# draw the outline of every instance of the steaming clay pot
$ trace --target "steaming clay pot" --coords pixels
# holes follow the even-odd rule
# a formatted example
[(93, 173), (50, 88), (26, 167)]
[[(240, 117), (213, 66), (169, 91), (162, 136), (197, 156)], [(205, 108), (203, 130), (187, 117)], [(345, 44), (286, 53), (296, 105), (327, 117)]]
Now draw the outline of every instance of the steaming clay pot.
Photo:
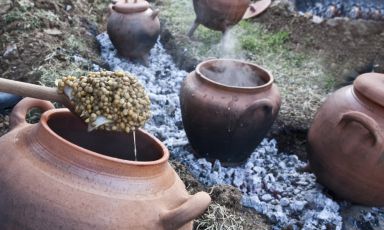
[(196, 18), (188, 34), (191, 37), (199, 24), (201, 24), (210, 29), (219, 31), (224, 32), (229, 28), (237, 24), (241, 20), (243, 16), (250, 4), (250, 0), (193, 0), (193, 4)]
[(110, 14), (107, 25), (107, 32), (113, 45), (117, 50), (119, 55), (134, 60), (146, 63), (149, 52), (155, 44), (160, 32), (160, 22), (157, 16), (159, 12), (158, 10), (153, 11), (147, 1), (139, 0), (132, 0), (125, 2), (124, 0), (120, 0), (111, 5), (110, 6)]
[(372, 73), (368, 73), (359, 76), (352, 85), (341, 88), (328, 97), (319, 109), (310, 128), (308, 135), (308, 155), (311, 168), (316, 175), (319, 181), (340, 197), (350, 201), (362, 204), (380, 206), (384, 205), (384, 99), (384, 74)]
[(218, 159), (225, 164), (240, 164), (246, 160), (267, 133), (276, 117), (280, 108), (281, 100), (279, 92), (271, 74), (266, 70), (254, 64), (237, 60), (225, 59), (213, 59), (199, 63), (195, 70), (188, 75), (181, 86), (180, 97), (182, 120), (189, 142), (197, 155), (205, 157), (211, 161)]
[[(35, 230), (68, 229), (96, 230), (119, 229), (192, 229), (192, 220), (204, 212), (210, 202), (210, 196), (204, 192), (188, 195), (184, 185), (168, 162), (169, 152), (159, 140), (142, 130), (137, 130), (136, 135), (138, 157), (139, 161), (133, 161), (133, 145), (132, 136), (124, 133), (101, 131), (88, 132), (84, 123), (66, 109), (54, 109), (50, 102), (33, 99), (25, 99), (16, 105), (11, 115), (11, 131), (0, 138), (0, 229), (31, 229)], [(45, 110), (38, 124), (26, 124), (25, 115), (32, 106)]]

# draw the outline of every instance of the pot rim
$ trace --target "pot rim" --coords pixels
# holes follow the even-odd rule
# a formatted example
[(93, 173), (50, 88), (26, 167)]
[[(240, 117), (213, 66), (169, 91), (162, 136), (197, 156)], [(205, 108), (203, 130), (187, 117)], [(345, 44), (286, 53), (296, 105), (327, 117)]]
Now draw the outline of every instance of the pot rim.
[[(40, 131), (49, 135), (54, 139), (56, 143), (58, 142), (63, 145), (63, 146), (74, 150), (72, 154), (67, 154), (65, 158), (77, 158), (81, 156), (72, 156), (74, 155), (78, 155), (78, 153), (81, 153), (88, 157), (97, 158), (97, 159), (106, 160), (112, 163), (116, 163), (125, 165), (138, 166), (147, 166), (160, 165), (168, 162), (169, 156), (169, 151), (163, 143), (155, 137), (141, 128), (137, 129), (140, 132), (145, 135), (152, 140), (161, 148), (163, 155), (159, 159), (152, 161), (135, 161), (122, 159), (109, 156), (89, 150), (73, 143), (65, 139), (52, 130), (48, 125), (48, 121), (53, 114), (64, 113), (68, 114), (72, 114), (68, 109), (64, 108), (60, 109), (54, 109), (46, 111), (42, 114), (39, 122), (40, 126)], [(48, 136), (43, 134), (46, 138)]]
[(380, 73), (371, 72), (369, 73), (365, 73), (358, 76), (353, 83), (353, 90), (358, 97), (360, 98), (364, 98), (382, 107), (384, 107), (384, 102), (382, 98), (384, 94), (382, 90), (382, 86), (384, 85), (384, 74)]
[[(216, 58), (212, 59), (211, 59), (200, 62), (196, 67), (195, 71), (198, 76), (208, 82), (214, 85), (218, 86), (222, 88), (234, 90), (247, 92), (248, 91), (252, 92), (261, 90), (266, 89), (271, 87), (274, 81), (274, 78), (270, 71), (269, 71), (262, 67), (256, 64), (249, 62), (237, 59)], [(214, 81), (208, 78), (203, 74), (202, 74), (200, 70), (202, 66), (212, 62), (221, 62), (219, 61), (226, 62), (233, 62), (248, 65), (260, 70), (261, 71), (265, 73), (265, 75), (269, 77), (269, 80), (264, 84), (256, 86), (248, 87), (231, 86)]]
[(117, 13), (126, 14), (143, 12), (150, 8), (150, 4), (146, 1), (131, 2), (117, 1), (110, 6), (112, 10), (116, 11)]

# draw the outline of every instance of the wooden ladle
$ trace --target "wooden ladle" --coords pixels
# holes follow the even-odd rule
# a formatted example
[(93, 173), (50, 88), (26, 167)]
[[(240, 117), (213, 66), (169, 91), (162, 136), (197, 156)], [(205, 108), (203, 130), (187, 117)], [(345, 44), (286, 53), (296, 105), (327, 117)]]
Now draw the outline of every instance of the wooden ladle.
[(0, 79), (0, 92), (4, 92), (13, 94), (25, 97), (30, 97), (45, 100), (53, 101), (58, 102), (72, 111), (74, 111), (73, 105), (72, 105), (68, 96), (64, 94), (58, 92), (57, 88), (48, 87), (39, 85), (22, 82), (1, 78)]
[[(16, 81), (2, 78), (0, 78), (0, 92), (4, 92), (14, 94), (19, 96), (36, 98), (39, 99), (53, 101), (60, 103), (67, 108), (72, 112), (77, 115), (79, 115), (75, 111), (74, 105), (72, 104), (70, 99), (72, 96), (66, 94), (71, 94), (71, 90), (68, 91), (64, 90), (64, 93), (59, 93), (57, 88), (48, 87), (44, 86)], [(91, 131), (104, 124), (113, 122), (102, 115), (97, 117), (97, 125), (94, 126), (88, 125), (88, 130)]]

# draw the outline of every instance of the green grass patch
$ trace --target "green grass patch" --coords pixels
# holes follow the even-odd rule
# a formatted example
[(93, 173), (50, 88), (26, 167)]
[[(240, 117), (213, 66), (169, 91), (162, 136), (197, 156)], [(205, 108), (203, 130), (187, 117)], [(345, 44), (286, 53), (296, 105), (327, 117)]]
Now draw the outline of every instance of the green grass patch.
[(9, 24), (13, 22), (18, 21), (26, 20), (26, 11), (20, 10), (19, 8), (15, 8), (3, 16), (3, 20), (4, 20), (6, 24)]
[(63, 45), (63, 47), (67, 49), (73, 54), (79, 53), (82, 54), (87, 52), (88, 48), (86, 41), (72, 34), (66, 39)]
[(248, 21), (241, 21), (238, 26), (239, 27), (234, 29), (238, 31), (238, 34), (241, 34), (240, 38), (241, 44), (241, 48), (250, 52), (257, 52), (268, 51), (266, 52), (276, 51), (280, 49), (284, 49), (284, 44), (288, 41), (289, 37), (289, 32), (285, 31), (280, 31), (275, 33), (267, 32), (263, 27)]
[(327, 74), (326, 76), (325, 74), (324, 81), (324, 87), (327, 92), (333, 92), (331, 91), (335, 90), (336, 85), (336, 81), (335, 77), (329, 74)]

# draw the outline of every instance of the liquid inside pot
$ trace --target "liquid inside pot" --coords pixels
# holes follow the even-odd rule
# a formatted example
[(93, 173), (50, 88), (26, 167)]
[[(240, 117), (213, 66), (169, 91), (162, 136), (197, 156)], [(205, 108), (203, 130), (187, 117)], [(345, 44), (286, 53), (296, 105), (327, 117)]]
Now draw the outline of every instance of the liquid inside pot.
[[(135, 161), (134, 139), (132, 132), (128, 134), (127, 133), (111, 131), (99, 130), (88, 132), (86, 124), (81, 120), (69, 112), (67, 113), (60, 113), (52, 114), (47, 122), (50, 129), (58, 135), (68, 141), (76, 145), (91, 151), (104, 155), (116, 158), (127, 160)], [(137, 161), (154, 161), (159, 159), (163, 156), (162, 147), (146, 134), (136, 130)]]
[(263, 73), (260, 73), (255, 69), (248, 65), (239, 63), (229, 62), (220, 62), (207, 65), (203, 65), (200, 67), (200, 71), (204, 76), (210, 80), (220, 84), (232, 87), (255, 87), (263, 85), (267, 83), (269, 79), (263, 79), (262, 76)]

